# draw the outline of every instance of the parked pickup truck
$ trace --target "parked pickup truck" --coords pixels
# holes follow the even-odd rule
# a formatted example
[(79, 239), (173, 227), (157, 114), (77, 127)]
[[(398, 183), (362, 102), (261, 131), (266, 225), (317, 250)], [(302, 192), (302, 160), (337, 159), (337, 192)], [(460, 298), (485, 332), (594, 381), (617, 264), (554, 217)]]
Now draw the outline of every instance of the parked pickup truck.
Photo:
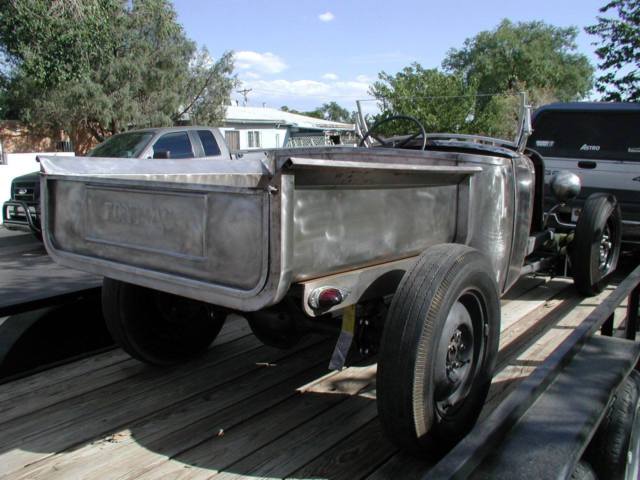
[[(640, 245), (640, 139), (637, 132), (640, 128), (640, 103), (593, 102), (570, 102), (545, 105), (536, 111), (532, 119), (534, 132), (527, 144), (541, 154), (545, 161), (545, 177), (549, 180), (560, 170), (572, 171), (580, 178), (582, 186), (581, 193), (571, 205), (548, 212), (551, 221), (574, 225), (584, 201), (592, 192), (609, 192), (615, 195), (621, 206), (624, 243)], [(546, 209), (553, 207), (553, 198), (549, 194)]]
[[(112, 136), (88, 153), (88, 157), (178, 159), (209, 157), (214, 158), (229, 158), (230, 154), (222, 136), (216, 128), (190, 126), (185, 127), (153, 128), (129, 131)], [(11, 199), (3, 204), (2, 214), (4, 226), (8, 229), (30, 231), (41, 239), (39, 172), (34, 172), (14, 179), (11, 188)]]
[[(542, 212), (544, 163), (537, 153), (525, 150), (530, 117), (524, 114), (519, 142), (453, 134), (427, 135), (421, 123), (409, 117), (387, 117), (366, 130), (359, 147), (330, 147), (265, 151), (242, 159), (208, 158), (152, 160), (148, 154), (132, 158), (40, 158), (44, 242), (51, 257), (60, 264), (105, 276), (102, 294), (105, 318), (115, 340), (132, 356), (150, 364), (168, 365), (205, 352), (232, 311), (242, 314), (263, 343), (284, 348), (294, 345), (307, 331), (335, 331), (338, 337), (330, 366), (341, 368), (353, 344), (364, 354), (378, 353), (377, 394), (380, 417), (388, 436), (404, 449), (419, 452), (449, 449), (472, 427), (486, 398), (496, 362), (500, 328), (500, 299), (523, 274), (540, 271), (572, 275), (580, 292), (589, 295), (601, 291), (606, 277), (615, 269), (620, 249), (620, 211), (614, 195), (596, 193), (586, 200), (575, 229), (548, 228)], [(579, 194), (580, 182), (574, 174), (559, 172), (550, 184), (561, 205)], [(386, 139), (382, 128), (395, 121), (410, 122), (407, 135)]]

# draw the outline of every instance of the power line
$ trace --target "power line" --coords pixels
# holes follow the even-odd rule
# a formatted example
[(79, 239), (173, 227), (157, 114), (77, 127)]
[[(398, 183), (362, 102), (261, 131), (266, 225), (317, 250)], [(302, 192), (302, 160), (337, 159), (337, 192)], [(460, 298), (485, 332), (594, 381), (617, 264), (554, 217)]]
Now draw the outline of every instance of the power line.
[(485, 97), (500, 96), (507, 97), (511, 96), (515, 97), (520, 95), (520, 93), (508, 93), (505, 92), (501, 93), (478, 94), (458, 95), (429, 96), (414, 95), (416, 96), (403, 96), (399, 97), (381, 96), (378, 98), (372, 98), (358, 99), (358, 101), (368, 102), (379, 101), (386, 99), (401, 100), (429, 99), (445, 99), (468, 98)]
[(247, 97), (250, 92), (254, 90), (252, 89), (248, 89), (246, 88), (242, 90), (237, 90), (237, 93), (239, 93), (243, 96), (244, 100), (244, 104), (246, 107), (248, 100), (248, 98)]

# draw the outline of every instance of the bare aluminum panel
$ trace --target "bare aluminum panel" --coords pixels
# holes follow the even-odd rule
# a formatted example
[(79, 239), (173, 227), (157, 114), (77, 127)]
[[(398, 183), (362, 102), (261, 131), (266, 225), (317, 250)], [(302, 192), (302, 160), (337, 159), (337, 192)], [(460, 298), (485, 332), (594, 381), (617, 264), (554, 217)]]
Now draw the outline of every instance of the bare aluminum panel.
[[(85, 238), (88, 242), (96, 243), (129, 249), (157, 253), (166, 256), (204, 261), (206, 256), (207, 196), (202, 193), (143, 191), (103, 186), (87, 185), (84, 218), (86, 231)], [(172, 235), (172, 232), (184, 232), (180, 235)]]
[(294, 243), (293, 266), (295, 280), (304, 280), (354, 268), (397, 259), (418, 254), (428, 247), (439, 243), (452, 242), (455, 235), (456, 219), (457, 185), (415, 188), (337, 189), (296, 188), (294, 195)]
[(116, 261), (126, 265), (177, 275), (243, 290), (253, 290), (262, 284), (266, 274), (268, 254), (268, 203), (265, 192), (253, 191), (241, 193), (215, 191), (187, 192), (113, 186), (65, 180), (49, 181), (48, 188), (55, 199), (49, 220), (51, 240), (56, 249), (92, 258)]

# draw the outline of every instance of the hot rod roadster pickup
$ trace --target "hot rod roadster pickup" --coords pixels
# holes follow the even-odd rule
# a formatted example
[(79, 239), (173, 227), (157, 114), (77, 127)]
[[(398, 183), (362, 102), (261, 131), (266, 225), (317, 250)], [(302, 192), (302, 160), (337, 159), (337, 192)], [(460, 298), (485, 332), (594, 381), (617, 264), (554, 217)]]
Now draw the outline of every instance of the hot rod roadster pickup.
[[(399, 137), (382, 137), (382, 125), (399, 119), (391, 116), (372, 126), (364, 135), (360, 146), (264, 151), (237, 159), (141, 159), (40, 157), (44, 243), (52, 258), (64, 265), (104, 276), (102, 309), (115, 340), (133, 356), (148, 363), (166, 365), (197, 355), (208, 349), (228, 314), (235, 311), (247, 318), (255, 334), (267, 344), (288, 348), (309, 331), (341, 331), (332, 360), (333, 367), (341, 367), (352, 343), (363, 352), (378, 354), (377, 393), (380, 418), (389, 436), (401, 447), (414, 451), (449, 448), (473, 426), (487, 394), (496, 360), (500, 328), (500, 298), (523, 274), (540, 271), (572, 275), (579, 290), (586, 295), (601, 291), (604, 278), (615, 269), (620, 247), (620, 211), (614, 196), (596, 193), (587, 200), (574, 230), (547, 225), (542, 211), (544, 162), (534, 151), (525, 150), (527, 127), (517, 143), (465, 135), (427, 135), (417, 120), (399, 118), (414, 124), (415, 132)], [(560, 206), (579, 194), (577, 176), (560, 172), (551, 184)]]

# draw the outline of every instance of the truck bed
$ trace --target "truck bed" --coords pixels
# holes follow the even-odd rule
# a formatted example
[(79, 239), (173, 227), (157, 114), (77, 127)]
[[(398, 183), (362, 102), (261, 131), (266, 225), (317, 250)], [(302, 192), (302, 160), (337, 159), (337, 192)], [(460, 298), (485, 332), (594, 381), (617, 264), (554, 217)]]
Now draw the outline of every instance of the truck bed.
[(52, 157), (41, 157), (44, 243), (53, 260), (66, 266), (242, 311), (254, 311), (278, 303), (295, 283), (415, 257), (430, 246), (451, 242), (467, 244), (486, 254), (502, 291), (506, 291), (519, 276), (524, 259), (531, 217), (533, 167), (528, 159), (505, 149), (492, 154), (457, 151), (426, 151), (330, 147), (262, 152), (234, 160), (178, 160), (75, 158), (71, 161)]
[[(0, 475), (4, 478), (244, 478), (366, 478), (371, 479), (420, 478), (433, 464), (403, 455), (384, 438), (376, 417), (375, 390), (375, 363), (363, 363), (336, 373), (328, 373), (326, 361), (334, 343), (313, 336), (292, 351), (282, 352), (260, 345), (240, 318), (230, 320), (206, 357), (165, 371), (146, 366), (116, 350), (0, 386)], [(600, 296), (584, 299), (578, 296), (568, 280), (525, 276), (503, 299), (499, 365), (482, 417), (486, 415), (561, 342), (615, 287), (611, 284)]]

